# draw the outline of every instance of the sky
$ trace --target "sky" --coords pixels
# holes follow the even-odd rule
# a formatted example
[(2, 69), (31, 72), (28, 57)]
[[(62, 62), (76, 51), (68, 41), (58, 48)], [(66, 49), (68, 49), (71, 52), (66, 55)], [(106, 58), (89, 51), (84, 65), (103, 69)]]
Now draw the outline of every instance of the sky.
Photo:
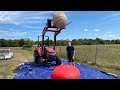
[[(73, 39), (85, 39), (83, 38), (92, 39), (98, 38), (110, 40), (115, 39), (120, 39), (120, 11), (63, 11), (66, 15), (68, 19), (68, 23), (71, 22), (67, 27), (66, 25), (66, 29), (63, 29), (59, 35), (58, 33), (57, 40), (66, 39), (72, 40)], [(41, 33), (46, 24), (48, 18), (51, 19), (52, 19), (53, 15), (56, 11), (0, 11), (0, 38), (9, 39), (14, 39), (29, 38), (32, 40), (36, 41), (37, 40), (37, 36), (43, 34)], [(53, 37), (54, 33), (50, 32), (48, 32), (44, 35), (48, 35), (53, 41)], [(41, 41), (41, 38), (40, 39)]]

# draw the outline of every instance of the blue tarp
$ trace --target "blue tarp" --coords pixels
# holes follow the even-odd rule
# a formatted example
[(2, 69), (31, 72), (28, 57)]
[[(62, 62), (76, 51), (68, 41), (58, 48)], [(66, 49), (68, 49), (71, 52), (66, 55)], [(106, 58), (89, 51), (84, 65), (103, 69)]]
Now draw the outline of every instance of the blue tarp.
[[(50, 63), (43, 66), (41, 66), (37, 64), (31, 63), (27, 63), (21, 64), (19, 69), (16, 75), (15, 75), (13, 79), (54, 79), (52, 78), (51, 78), (51, 74), (52, 70), (56, 67), (54, 62), (52, 63)], [(80, 79), (120, 79), (120, 76), (115, 76), (108, 74), (105, 72), (98, 70), (94, 68), (91, 68), (91, 67), (79, 64), (75, 64), (76, 67), (80, 70), (80, 74), (81, 74), (79, 78)], [(68, 60), (64, 60), (63, 59), (62, 64), (68, 64)]]

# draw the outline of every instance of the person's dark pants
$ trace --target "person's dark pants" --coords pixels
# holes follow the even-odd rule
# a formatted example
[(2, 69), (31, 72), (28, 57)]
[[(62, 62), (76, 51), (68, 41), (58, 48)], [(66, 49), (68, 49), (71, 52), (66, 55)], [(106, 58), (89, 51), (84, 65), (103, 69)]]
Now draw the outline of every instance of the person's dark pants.
[(74, 56), (68, 56), (69, 63), (70, 62), (74, 62), (73, 57)]

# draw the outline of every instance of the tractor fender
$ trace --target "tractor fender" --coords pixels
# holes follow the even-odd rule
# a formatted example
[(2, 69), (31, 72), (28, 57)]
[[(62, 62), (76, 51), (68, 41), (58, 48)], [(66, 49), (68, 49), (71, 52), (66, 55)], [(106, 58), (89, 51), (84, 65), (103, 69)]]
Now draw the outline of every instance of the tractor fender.
[(38, 53), (39, 56), (43, 56), (42, 55), (41, 47), (36, 47), (36, 49)]

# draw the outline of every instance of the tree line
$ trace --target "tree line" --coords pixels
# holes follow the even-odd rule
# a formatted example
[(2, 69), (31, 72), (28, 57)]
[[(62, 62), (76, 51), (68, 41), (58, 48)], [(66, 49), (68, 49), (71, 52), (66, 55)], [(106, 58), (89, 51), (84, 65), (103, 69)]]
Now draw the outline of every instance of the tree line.
[[(38, 41), (34, 41), (29, 39), (30, 38), (24, 38), (12, 40), (10, 39), (2, 39), (4, 38), (0, 39), (0, 47), (20, 47), (27, 46), (31, 47), (31, 46), (39, 44), (38, 43)], [(96, 45), (101, 44), (120, 44), (120, 40), (119, 39), (113, 40), (104, 40), (99, 38), (93, 39), (89, 39), (83, 38), (85, 39), (75, 39), (71, 40), (72, 45), (73, 44), (74, 45), (95, 45), (98, 44)], [(69, 39), (65, 39), (67, 40), (57, 40), (56, 44), (58, 45), (56, 46), (66, 46), (68, 41), (70, 41)], [(49, 42), (49, 45), (53, 45), (54, 44), (53, 40), (48, 40), (50, 41), (46, 40), (45, 41), (46, 46)], [(42, 44), (41, 40), (40, 43), (41, 44)]]
[(3, 39), (0, 39), (0, 47), (22, 47), (23, 45), (30, 46), (34, 45), (34, 41), (29, 39), (29, 38), (15, 39), (16, 40), (7, 39), (9, 40), (5, 39), (1, 38)]

